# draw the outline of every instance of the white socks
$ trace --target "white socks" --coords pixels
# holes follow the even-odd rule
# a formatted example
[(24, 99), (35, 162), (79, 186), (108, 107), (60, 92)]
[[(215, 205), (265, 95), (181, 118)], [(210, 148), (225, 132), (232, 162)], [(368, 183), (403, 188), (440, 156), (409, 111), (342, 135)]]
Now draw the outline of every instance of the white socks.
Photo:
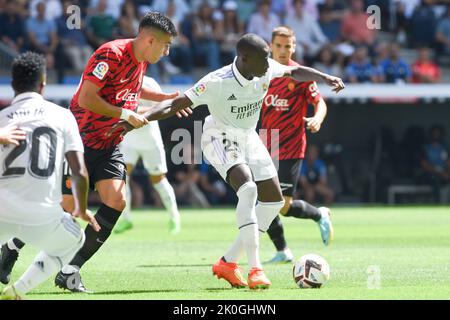
[(126, 177), (126, 205), (121, 215), (122, 219), (129, 221), (131, 221), (131, 205), (132, 197), (130, 185), (130, 177), (128, 174)]
[(180, 219), (180, 217), (176, 201), (176, 197), (173, 188), (170, 184), (167, 178), (163, 178), (159, 183), (153, 184), (153, 186), (160, 196), (162, 202), (167, 211), (169, 212), (171, 219), (178, 222)]
[(13, 240), (13, 238), (9, 240), (8, 239), (7, 246), (10, 250), (16, 250), (18, 252), (20, 251), (19, 247), (18, 249)]
[[(269, 227), (271, 223), (284, 205), (284, 201), (276, 202), (261, 202), (259, 201), (255, 209), (255, 213), (257, 217), (257, 225), (251, 224), (245, 227), (241, 228), (237, 238), (224, 256), (225, 260), (229, 262), (237, 263), (245, 249), (247, 252), (248, 260), (250, 267), (262, 268), (260, 263), (258, 249), (259, 251), (259, 235), (258, 231), (265, 232)], [(238, 194), (239, 199), (238, 208), (241, 201), (241, 196)]]
[(261, 263), (259, 257), (259, 239), (258, 228), (255, 209), (255, 205), (257, 197), (257, 188), (253, 180), (242, 185), (237, 192), (238, 200), (236, 211), (237, 224), (239, 229), (239, 234), (235, 241), (224, 256), (226, 261), (236, 263), (241, 256), (244, 250), (246, 250), (248, 262), (251, 268), (254, 267), (261, 268)]
[(258, 227), (261, 232), (266, 232), (272, 222), (278, 214), (281, 209), (284, 205), (284, 200), (278, 202), (264, 202), (258, 201), (258, 203), (255, 210), (258, 222)]

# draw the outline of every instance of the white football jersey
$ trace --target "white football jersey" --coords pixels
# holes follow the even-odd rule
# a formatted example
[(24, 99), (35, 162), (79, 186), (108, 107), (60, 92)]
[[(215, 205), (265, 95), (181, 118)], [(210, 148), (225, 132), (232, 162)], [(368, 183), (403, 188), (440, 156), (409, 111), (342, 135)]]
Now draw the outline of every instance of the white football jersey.
[(232, 128), (248, 130), (255, 130), (258, 121), (263, 100), (268, 90), (270, 82), (273, 78), (280, 77), (293, 68), (281, 64), (270, 58), (269, 59), (269, 67), (265, 75), (261, 77), (255, 77), (251, 80), (244, 78), (239, 72), (236, 66), (236, 57), (233, 63), (229, 65), (210, 73), (204, 77), (191, 88), (184, 93), (192, 102), (194, 107), (201, 105), (207, 105), (210, 113), (214, 121), (217, 125)]
[[(122, 141), (121, 145), (131, 148), (135, 148), (141, 150), (151, 150), (155, 148), (163, 148), (161, 135), (158, 123), (157, 121), (151, 121), (149, 124), (138, 129), (133, 130), (126, 134), (123, 141)], [(147, 87), (157, 92), (162, 92), (160, 85), (152, 78), (145, 76), (143, 82), (143, 86)], [(141, 99), (139, 101), (139, 106), (150, 107), (154, 106), (159, 103), (154, 101), (149, 100)]]
[(0, 111), (0, 127), (15, 125), (27, 133), (26, 139), (19, 146), (11, 145), (0, 145), (0, 152), (0, 208), (0, 221), (29, 225), (37, 225), (47, 223), (59, 218), (61, 213), (60, 204), (62, 198), (61, 189), (63, 169), (63, 161), (67, 151), (84, 151), (76, 120), (70, 111), (45, 100), (39, 93), (30, 92), (21, 94), (15, 97), (10, 106)]

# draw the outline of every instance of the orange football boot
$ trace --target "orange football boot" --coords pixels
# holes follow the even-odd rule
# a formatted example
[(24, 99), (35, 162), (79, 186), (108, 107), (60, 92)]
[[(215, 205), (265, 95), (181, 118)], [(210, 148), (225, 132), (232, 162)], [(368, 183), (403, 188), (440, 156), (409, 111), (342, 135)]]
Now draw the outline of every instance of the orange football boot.
[(241, 270), (236, 263), (228, 263), (224, 261), (220, 258), (216, 263), (214, 263), (212, 267), (213, 275), (217, 276), (218, 280), (222, 278), (229, 282), (232, 287), (237, 288), (243, 288), (248, 286), (248, 284), (244, 278), (242, 274)]
[(253, 268), (249, 271), (248, 278), (248, 284), (250, 289), (267, 289), (270, 287), (271, 283), (269, 279), (267, 277), (262, 269), (257, 268)]

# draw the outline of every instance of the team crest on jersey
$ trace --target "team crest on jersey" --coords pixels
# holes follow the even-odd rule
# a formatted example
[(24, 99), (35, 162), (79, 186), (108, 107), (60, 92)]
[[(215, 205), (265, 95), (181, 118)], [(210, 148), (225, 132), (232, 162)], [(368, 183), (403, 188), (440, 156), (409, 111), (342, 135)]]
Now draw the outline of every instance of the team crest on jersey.
[(295, 88), (295, 83), (293, 82), (289, 82), (288, 86), (288, 90), (291, 91), (293, 91)]
[(104, 63), (103, 61), (98, 63), (92, 73), (93, 73), (94, 76), (101, 80), (102, 80), (108, 71), (109, 70), (109, 66), (105, 61)]
[(196, 85), (193, 90), (196, 95), (198, 96), (202, 94), (206, 89), (206, 88), (205, 84), (201, 83), (200, 83)]

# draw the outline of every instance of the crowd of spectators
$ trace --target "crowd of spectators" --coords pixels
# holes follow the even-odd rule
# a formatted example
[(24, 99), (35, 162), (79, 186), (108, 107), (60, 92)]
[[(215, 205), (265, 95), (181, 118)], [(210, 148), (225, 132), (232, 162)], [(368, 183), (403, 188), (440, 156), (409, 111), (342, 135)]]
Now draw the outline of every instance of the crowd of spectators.
[[(194, 68), (202, 67), (211, 70), (232, 62), (235, 52), (234, 48), (238, 38), (245, 32), (254, 32), (270, 42), (272, 29), (283, 24), (290, 26), (297, 34), (296, 61), (343, 77), (346, 81), (358, 83), (371, 82), (397, 83), (401, 82), (432, 83), (441, 81), (440, 63), (450, 57), (450, 10), (438, 0), (263, 0), (256, 1), (244, 0), (0, 0), (0, 35), (1, 49), (13, 54), (26, 50), (34, 50), (46, 55), (49, 68), (57, 71), (58, 81), (63, 82), (67, 71), (81, 72), (90, 54), (103, 43), (118, 38), (135, 37), (140, 19), (149, 9), (164, 12), (177, 26), (179, 34), (172, 47), (170, 56), (165, 58), (155, 67), (151, 68), (151, 74), (160, 81), (178, 79), (177, 75), (191, 76)], [(366, 26), (369, 15), (366, 11), (368, 6), (376, 4), (381, 8), (380, 29), (371, 29)], [(69, 29), (67, 23), (74, 12), (70, 5), (77, 5), (81, 10), (80, 28)], [(406, 61), (399, 53), (403, 47), (416, 50), (416, 61)], [(386, 41), (379, 33), (387, 33), (392, 40)]]

